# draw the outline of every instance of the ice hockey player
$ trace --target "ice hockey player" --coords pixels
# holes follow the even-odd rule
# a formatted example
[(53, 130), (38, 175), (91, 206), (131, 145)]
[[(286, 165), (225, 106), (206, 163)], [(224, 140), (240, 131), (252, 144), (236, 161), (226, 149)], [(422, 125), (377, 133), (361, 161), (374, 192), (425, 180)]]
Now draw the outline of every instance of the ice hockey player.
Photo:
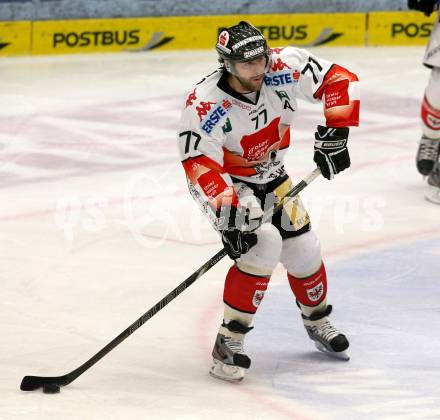
[(314, 147), (314, 160), (325, 178), (332, 179), (337, 173), (351, 166), (347, 145), (350, 126), (358, 126), (359, 112), (358, 77), (343, 67), (312, 55), (308, 51), (291, 47), (269, 49), (265, 38), (260, 31), (249, 23), (242, 21), (236, 25), (219, 31), (216, 48), (221, 66), (203, 79), (187, 93), (181, 120), (178, 139), (181, 158), (191, 194), (200, 205), (221, 237), (224, 247), (234, 263), (227, 273), (224, 288), (224, 317), (213, 348), (213, 364), (210, 371), (212, 376), (231, 381), (241, 380), (252, 362), (243, 349), (244, 336), (252, 329), (252, 320), (267, 288), (272, 272), (279, 261), (285, 266), (290, 287), (296, 299), (306, 331), (318, 349), (341, 359), (348, 360), (346, 350), (350, 346), (346, 336), (339, 332), (329, 319), (333, 307), (327, 303), (327, 277), (321, 254), (318, 238), (311, 229), (309, 216), (299, 196), (272, 218), (271, 223), (265, 223), (253, 232), (264, 212), (272, 207), (293, 185), (282, 163), (290, 143), (290, 130), (298, 108), (297, 98), (314, 103), (322, 102), (326, 124), (317, 126)]
[[(436, 22), (432, 31), (428, 45), (426, 49), (423, 64), (431, 69), (430, 79), (426, 88), (423, 100), (421, 112), (422, 126), (422, 134), (416, 158), (417, 168), (421, 174), (428, 177), (429, 190), (425, 196), (427, 200), (440, 205), (440, 165), (439, 161), (440, 147), (440, 12), (438, 12)], [(410, 9), (422, 11), (426, 16), (430, 16), (434, 11), (439, 9), (440, 0), (408, 0), (408, 8)]]

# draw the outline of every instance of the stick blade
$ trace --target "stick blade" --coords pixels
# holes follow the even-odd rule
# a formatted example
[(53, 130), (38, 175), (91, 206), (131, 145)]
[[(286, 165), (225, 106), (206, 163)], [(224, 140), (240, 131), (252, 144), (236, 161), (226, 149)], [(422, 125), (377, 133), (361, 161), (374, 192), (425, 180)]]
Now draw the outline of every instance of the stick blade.
[(66, 382), (63, 377), (51, 377), (29, 376), (25, 376), (22, 380), (20, 387), (20, 390), (25, 391), (33, 391), (38, 389), (42, 387), (47, 384), (55, 384), (61, 386), (66, 385)]

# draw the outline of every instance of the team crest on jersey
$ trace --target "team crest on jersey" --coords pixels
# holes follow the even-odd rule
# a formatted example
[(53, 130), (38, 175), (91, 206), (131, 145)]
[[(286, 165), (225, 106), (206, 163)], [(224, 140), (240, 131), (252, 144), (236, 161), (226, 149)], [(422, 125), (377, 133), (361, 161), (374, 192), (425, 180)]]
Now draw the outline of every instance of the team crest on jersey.
[(207, 109), (207, 105), (204, 109), (204, 115), (207, 115), (202, 119), (200, 112), (199, 115), (201, 122), (201, 129), (209, 135), (214, 128), (224, 116), (226, 116), (228, 112), (232, 106), (232, 103), (228, 99), (224, 99), (221, 104), (212, 109), (211, 110), (211, 105), (215, 105), (217, 103), (208, 102), (203, 104), (209, 104), (209, 109)]
[(257, 308), (260, 304), (264, 296), (265, 291), (261, 290), (256, 290), (253, 297), (252, 302), (253, 306)]
[(229, 118), (227, 118), (225, 123), (222, 127), (222, 129), (225, 134), (232, 131), (232, 125)]
[(323, 283), (321, 282), (314, 287), (310, 289), (307, 289), (307, 295), (310, 300), (310, 301), (315, 302), (319, 301), (319, 299), (323, 296), (324, 288)]
[(291, 105), (290, 100), (290, 98), (286, 91), (280, 90), (276, 90), (275, 88), (275, 91), (281, 101), (282, 101), (283, 105), (283, 109), (290, 109), (293, 113), (294, 111), (294, 110)]

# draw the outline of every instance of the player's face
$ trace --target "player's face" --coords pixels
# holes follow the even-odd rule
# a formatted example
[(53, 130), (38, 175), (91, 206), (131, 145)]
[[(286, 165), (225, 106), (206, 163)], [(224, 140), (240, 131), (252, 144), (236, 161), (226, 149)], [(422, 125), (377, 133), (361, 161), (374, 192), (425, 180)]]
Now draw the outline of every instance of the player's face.
[(264, 56), (249, 61), (243, 62), (238, 62), (234, 63), (235, 67), (235, 76), (243, 88), (243, 92), (252, 92), (260, 90), (264, 79), (264, 76), (267, 60), (268, 59)]

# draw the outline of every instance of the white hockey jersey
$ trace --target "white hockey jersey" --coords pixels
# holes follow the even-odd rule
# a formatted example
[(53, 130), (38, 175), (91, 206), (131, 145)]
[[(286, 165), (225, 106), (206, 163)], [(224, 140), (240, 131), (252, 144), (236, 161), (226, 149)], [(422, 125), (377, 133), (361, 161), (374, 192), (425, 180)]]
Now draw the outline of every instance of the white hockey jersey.
[(276, 178), (283, 173), (283, 161), (290, 144), (290, 127), (294, 121), (298, 106), (297, 99), (313, 102), (323, 102), (327, 127), (358, 126), (359, 108), (358, 79), (356, 75), (338, 65), (317, 57), (302, 49), (287, 47), (271, 49), (270, 69), (265, 76), (263, 84), (254, 101), (232, 90), (227, 83), (227, 73), (220, 68), (204, 78), (187, 94), (180, 124), (178, 141), (181, 159), (187, 176), (191, 193), (209, 214), (225, 205), (239, 205), (231, 177), (251, 183), (264, 184)]
[(440, 9), (437, 15), (437, 19), (432, 31), (428, 45), (425, 52), (423, 63), (430, 67), (440, 67)]

